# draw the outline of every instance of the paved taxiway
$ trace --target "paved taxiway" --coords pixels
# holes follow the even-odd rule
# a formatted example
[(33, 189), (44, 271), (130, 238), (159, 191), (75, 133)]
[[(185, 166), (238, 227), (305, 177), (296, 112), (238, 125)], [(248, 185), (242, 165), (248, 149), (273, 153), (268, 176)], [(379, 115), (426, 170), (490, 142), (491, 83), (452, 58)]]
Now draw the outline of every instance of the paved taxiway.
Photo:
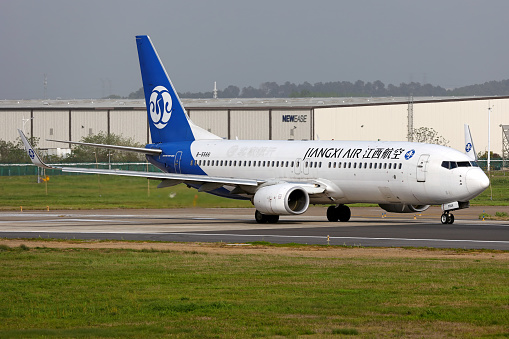
[(509, 221), (478, 220), (478, 216), (484, 211), (493, 215), (498, 211), (506, 211), (508, 207), (473, 207), (469, 209), (454, 212), (457, 221), (452, 225), (442, 225), (439, 220), (441, 212), (439, 208), (434, 207), (420, 214), (387, 214), (387, 218), (382, 218), (382, 210), (378, 208), (352, 208), (352, 220), (347, 223), (331, 223), (326, 220), (324, 207), (312, 207), (302, 216), (282, 216), (278, 224), (257, 224), (254, 220), (254, 209), (201, 209), (135, 210), (47, 211), (0, 212), (0, 238), (40, 238), (144, 240), (190, 242), (218, 242), (241, 243), (255, 241), (266, 241), (276, 243), (296, 243), (396, 247), (405, 246), (447, 248), (481, 248), (509, 250)]

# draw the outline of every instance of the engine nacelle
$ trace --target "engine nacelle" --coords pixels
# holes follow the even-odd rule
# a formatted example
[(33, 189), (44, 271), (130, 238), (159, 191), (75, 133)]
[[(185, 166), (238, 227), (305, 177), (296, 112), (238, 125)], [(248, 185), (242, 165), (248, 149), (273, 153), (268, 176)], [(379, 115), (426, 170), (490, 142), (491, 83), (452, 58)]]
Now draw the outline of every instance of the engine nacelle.
[(389, 212), (400, 213), (407, 213), (422, 212), (426, 210), (431, 206), (429, 205), (418, 205), (396, 204), (379, 204), (380, 207), (385, 210)]
[(253, 198), (253, 203), (257, 210), (263, 214), (268, 215), (277, 215), (300, 214), (304, 213), (309, 208), (309, 197), (306, 191), (302, 188), (293, 184), (284, 183), (286, 184), (278, 184), (260, 188), (255, 194)]

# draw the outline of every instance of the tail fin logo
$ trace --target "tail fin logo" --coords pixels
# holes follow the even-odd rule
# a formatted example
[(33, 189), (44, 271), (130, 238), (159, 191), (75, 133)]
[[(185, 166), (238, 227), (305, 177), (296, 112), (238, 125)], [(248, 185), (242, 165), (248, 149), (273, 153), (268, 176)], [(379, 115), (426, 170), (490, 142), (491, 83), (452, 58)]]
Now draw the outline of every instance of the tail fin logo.
[(467, 143), (465, 149), (466, 153), (470, 152), (472, 149), (472, 145), (469, 141), (469, 143)]
[(168, 123), (170, 119), (172, 111), (172, 99), (170, 94), (168, 90), (163, 86), (158, 86), (153, 89), (150, 98), (150, 116), (153, 122), (155, 127), (159, 129), (163, 129)]

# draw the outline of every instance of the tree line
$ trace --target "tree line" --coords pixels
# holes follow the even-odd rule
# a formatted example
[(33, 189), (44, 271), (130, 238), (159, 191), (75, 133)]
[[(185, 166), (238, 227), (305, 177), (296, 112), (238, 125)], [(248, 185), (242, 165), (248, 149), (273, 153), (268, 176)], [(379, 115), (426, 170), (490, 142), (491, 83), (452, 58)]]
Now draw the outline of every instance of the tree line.
[[(218, 98), (292, 98), (315, 97), (404, 97), (412, 95), (417, 97), (432, 96), (500, 96), (509, 95), (509, 80), (492, 81), (481, 84), (466, 86), (453, 89), (447, 89), (429, 84), (422, 84), (418, 82), (402, 83), (398, 86), (391, 84), (386, 86), (382, 81), (366, 82), (359, 80), (353, 83), (346, 81), (326, 82), (294, 84), (287, 81), (281, 85), (275, 82), (264, 82), (257, 88), (250, 86), (241, 88), (231, 85), (222, 90), (218, 90)], [(187, 92), (179, 93), (181, 98), (213, 98), (213, 91), (208, 92)], [(128, 99), (144, 99), (143, 87), (136, 91), (129, 94)], [(116, 95), (111, 98), (121, 98)]]

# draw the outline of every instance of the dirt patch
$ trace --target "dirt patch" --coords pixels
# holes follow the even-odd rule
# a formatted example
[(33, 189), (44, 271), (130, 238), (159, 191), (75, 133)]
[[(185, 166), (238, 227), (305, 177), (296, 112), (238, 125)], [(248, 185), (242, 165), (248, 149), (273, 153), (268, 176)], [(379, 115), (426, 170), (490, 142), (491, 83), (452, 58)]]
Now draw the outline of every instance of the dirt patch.
[(486, 259), (509, 260), (509, 252), (495, 251), (476, 251), (421, 249), (389, 248), (362, 248), (313, 246), (291, 247), (278, 247), (242, 244), (208, 243), (176, 243), (154, 242), (98, 241), (50, 241), (7, 239), (0, 239), (0, 245), (6, 245), (10, 247), (18, 247), (23, 244), (31, 248), (39, 247), (56, 248), (122, 249), (131, 249), (140, 250), (147, 249), (181, 251), (179, 252), (194, 251), (207, 253), (228, 254), (259, 254), (327, 258), (351, 258), (355, 257), (384, 258), (465, 258)]

